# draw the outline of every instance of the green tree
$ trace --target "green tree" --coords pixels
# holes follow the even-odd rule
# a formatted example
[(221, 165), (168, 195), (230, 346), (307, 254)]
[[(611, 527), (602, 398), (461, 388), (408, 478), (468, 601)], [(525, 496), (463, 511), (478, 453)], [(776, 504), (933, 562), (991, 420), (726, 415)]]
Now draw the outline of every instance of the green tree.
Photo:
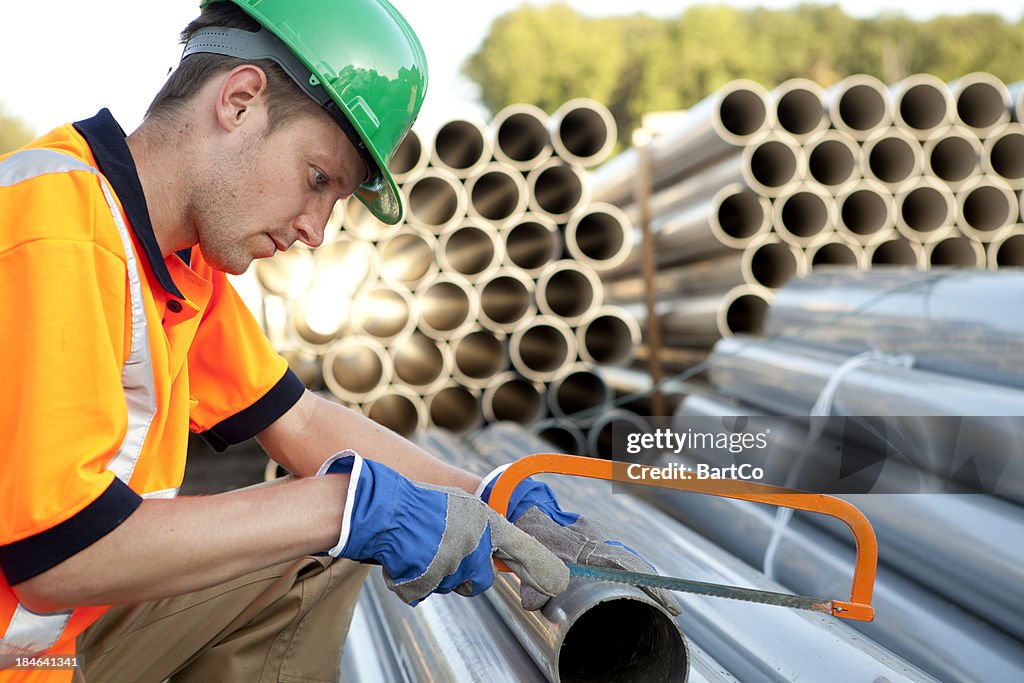
[(33, 139), (35, 136), (31, 129), (23, 122), (12, 115), (8, 114), (2, 104), (0, 104), (0, 155), (18, 148)]

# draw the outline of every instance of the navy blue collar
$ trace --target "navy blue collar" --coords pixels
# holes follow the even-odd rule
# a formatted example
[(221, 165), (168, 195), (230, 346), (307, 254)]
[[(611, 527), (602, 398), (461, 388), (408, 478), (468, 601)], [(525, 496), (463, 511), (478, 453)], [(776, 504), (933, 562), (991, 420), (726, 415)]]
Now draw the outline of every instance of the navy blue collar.
[(166, 265), (154, 233), (146, 201), (136, 167), (125, 138), (125, 133), (108, 109), (104, 108), (93, 117), (73, 124), (91, 148), (99, 169), (107, 179), (121, 202), (131, 227), (140, 243), (152, 270), (161, 286), (170, 294), (179, 298), (184, 298), (174, 282)]

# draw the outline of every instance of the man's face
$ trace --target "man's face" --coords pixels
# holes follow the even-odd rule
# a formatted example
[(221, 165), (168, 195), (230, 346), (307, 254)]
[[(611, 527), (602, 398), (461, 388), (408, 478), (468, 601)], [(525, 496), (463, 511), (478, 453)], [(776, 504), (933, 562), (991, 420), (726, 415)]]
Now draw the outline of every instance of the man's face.
[(364, 179), (366, 168), (355, 149), (338, 125), (323, 111), (314, 115), (297, 115), (269, 134), (265, 133), (265, 119), (253, 118), (251, 130), (246, 130), (214, 156), (204, 179), (194, 183), (189, 202), (189, 214), (203, 255), (214, 267), (232, 274), (244, 273), (254, 258), (267, 258), (298, 240), (314, 248), (322, 242), (325, 227), (335, 202), (352, 194)]

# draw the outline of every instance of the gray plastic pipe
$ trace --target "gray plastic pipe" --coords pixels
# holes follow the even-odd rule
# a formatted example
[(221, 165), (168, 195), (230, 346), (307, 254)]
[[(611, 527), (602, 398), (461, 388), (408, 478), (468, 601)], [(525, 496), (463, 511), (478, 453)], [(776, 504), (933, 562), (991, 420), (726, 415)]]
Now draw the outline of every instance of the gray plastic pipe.
[(863, 74), (854, 74), (843, 79), (827, 91), (826, 96), (829, 114), (832, 122), (836, 129), (845, 132), (858, 140), (864, 140), (875, 130), (886, 127), (892, 122), (893, 108), (891, 96), (885, 85), (876, 78)]

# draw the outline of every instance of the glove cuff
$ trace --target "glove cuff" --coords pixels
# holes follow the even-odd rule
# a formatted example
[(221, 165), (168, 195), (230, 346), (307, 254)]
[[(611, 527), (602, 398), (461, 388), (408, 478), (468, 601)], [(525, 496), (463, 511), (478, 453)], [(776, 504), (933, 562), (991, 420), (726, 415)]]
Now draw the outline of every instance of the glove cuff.
[(494, 481), (506, 470), (510, 467), (512, 463), (507, 463), (496, 468), (484, 477), (474, 492), (473, 496), (479, 498), (485, 502), (488, 502)]
[(337, 544), (326, 553), (333, 557), (341, 556), (349, 539), (351, 528), (351, 520), (356, 499), (356, 490), (359, 483), (364, 463), (363, 458), (352, 450), (344, 450), (327, 459), (317, 471), (316, 476), (323, 476), (327, 474), (350, 474), (350, 481), (348, 486), (340, 536)]

